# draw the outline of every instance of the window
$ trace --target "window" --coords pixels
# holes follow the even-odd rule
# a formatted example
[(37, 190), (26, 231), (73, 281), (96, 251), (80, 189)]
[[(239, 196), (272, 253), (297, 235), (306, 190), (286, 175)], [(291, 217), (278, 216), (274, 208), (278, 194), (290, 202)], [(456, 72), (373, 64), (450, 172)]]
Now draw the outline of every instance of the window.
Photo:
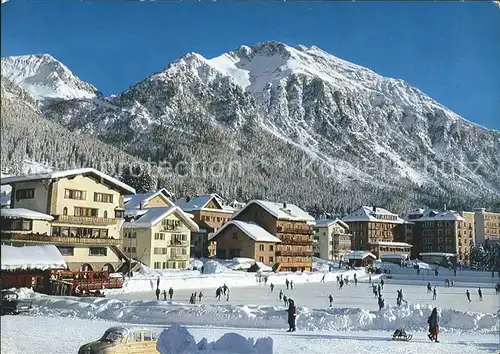
[(108, 215), (107, 211), (104, 211), (103, 216), (105, 218), (109, 217), (108, 216)]
[(269, 258), (269, 263), (273, 263), (274, 262), (274, 258), (275, 257), (271, 256)]
[(265, 245), (261, 244), (259, 246), (259, 251), (264, 251), (264, 246)]
[(85, 191), (69, 189), (65, 189), (65, 198), (67, 199), (86, 200), (86, 193)]
[(66, 215), (64, 216), (68, 215), (68, 209), (69, 208), (65, 207), (63, 209), (63, 215)]
[(154, 268), (157, 269), (161, 269), (161, 262), (154, 262)]
[(163, 269), (167, 269), (168, 267), (168, 262), (163, 262), (162, 267)]
[(107, 254), (107, 247), (89, 247), (89, 256), (106, 256)]
[(167, 248), (163, 248), (155, 247), (154, 250), (154, 254), (157, 255), (163, 255), (167, 254), (167, 250), (168, 250)]
[(98, 215), (98, 209), (93, 208), (75, 207), (74, 208), (74, 216), (91, 217), (97, 217)]
[(259, 262), (264, 262), (264, 257), (263, 256), (259, 256)]
[(74, 254), (74, 247), (71, 247), (59, 246), (57, 247), (62, 256), (73, 256)]
[(238, 238), (237, 239), (237, 235), (238, 234), (234, 233), (233, 232), (232, 237), (233, 240), (237, 240)]
[(156, 240), (165, 240), (165, 234), (163, 233), (155, 233), (154, 238)]
[(122, 210), (115, 210), (115, 218), (120, 219), (124, 217), (124, 211)]
[(269, 251), (272, 251), (270, 252), (274, 251), (274, 245), (269, 245)]
[(34, 197), (35, 189), (18, 189), (20, 190), (16, 190), (16, 198), (17, 200), (24, 199), (33, 199)]
[(125, 251), (129, 253), (129, 254), (132, 253), (136, 253), (136, 247), (125, 247)]
[(94, 193), (94, 202), (113, 203), (113, 196), (112, 194), (98, 193)]

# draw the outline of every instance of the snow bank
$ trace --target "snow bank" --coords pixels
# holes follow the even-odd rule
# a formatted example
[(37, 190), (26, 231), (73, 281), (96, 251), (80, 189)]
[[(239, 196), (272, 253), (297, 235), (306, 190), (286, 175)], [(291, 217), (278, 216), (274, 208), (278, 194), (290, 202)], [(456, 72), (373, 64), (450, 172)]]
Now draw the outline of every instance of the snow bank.
[[(283, 306), (263, 306), (247, 305), (243, 306), (225, 305), (187, 305), (173, 302), (150, 300), (124, 300), (100, 298), (51, 297), (33, 293), (32, 299), (34, 306), (33, 313), (37, 315), (102, 320), (134, 324), (150, 324), (171, 325), (175, 324), (248, 328), (286, 328), (286, 312)], [(297, 321), (298, 328), (311, 331), (322, 330), (394, 330), (402, 326), (409, 330), (427, 330), (427, 319), (432, 309), (431, 305), (412, 304), (404, 307), (390, 306), (381, 311), (371, 311), (358, 308), (313, 308), (299, 307)], [(441, 312), (441, 327), (443, 331), (495, 331), (497, 318), (494, 314), (470, 312), (444, 308)]]
[(157, 350), (162, 354), (191, 354), (202, 353), (225, 354), (230, 353), (253, 354), (272, 354), (273, 350), (273, 341), (270, 337), (258, 339), (255, 344), (253, 338), (247, 338), (235, 333), (226, 333), (221, 338), (214, 342), (210, 342), (205, 338), (201, 339), (198, 344), (192, 335), (185, 326), (174, 325), (169, 328), (162, 331), (157, 344)]
[[(277, 285), (285, 284), (287, 279), (296, 283), (320, 282), (325, 275), (325, 281), (334, 281), (339, 274), (352, 278), (355, 272), (359, 280), (366, 276), (364, 269), (351, 270), (347, 271), (336, 269), (331, 272), (283, 272), (275, 273), (266, 271), (271, 268), (259, 262), (256, 263), (260, 268), (260, 272), (254, 273), (236, 270), (248, 267), (256, 261), (245, 258), (235, 258), (231, 260), (212, 259), (208, 260), (191, 260), (190, 268), (199, 270), (157, 270), (142, 266), (132, 278), (125, 278), (123, 288), (119, 289), (104, 289), (105, 295), (135, 292), (152, 292), (156, 289), (158, 278), (160, 278), (160, 289), (172, 287), (176, 289), (203, 289), (216, 288), (225, 284), (230, 287), (240, 287), (257, 285), (262, 278), (267, 278), (268, 282)], [(199, 273), (202, 265), (204, 267), (203, 274)]]
[(66, 269), (67, 267), (66, 263), (56, 246), (52, 245), (27, 246), (17, 247), (6, 245), (1, 245), (1, 270), (34, 269), (44, 270), (49, 269)]

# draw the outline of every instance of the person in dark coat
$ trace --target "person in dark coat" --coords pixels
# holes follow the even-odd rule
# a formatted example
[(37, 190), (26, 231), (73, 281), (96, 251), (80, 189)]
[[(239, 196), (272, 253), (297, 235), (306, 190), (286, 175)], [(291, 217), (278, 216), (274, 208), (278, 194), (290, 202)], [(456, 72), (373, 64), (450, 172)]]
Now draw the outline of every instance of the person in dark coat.
[(329, 298), (329, 307), (332, 307), (333, 303), (333, 297), (330, 293)]
[(159, 288), (157, 288), (155, 292), (157, 300), (160, 300), (160, 294), (161, 292)]
[(162, 294), (163, 296), (163, 300), (167, 300), (167, 294), (166, 290), (163, 290)]
[(275, 287), (273, 283), (271, 283), (270, 286), (271, 293), (272, 292), (274, 291), (274, 287)]
[(385, 306), (385, 301), (382, 296), (381, 293), (378, 298), (378, 302), (379, 310), (380, 312)]
[(283, 296), (284, 295), (282, 290), (280, 288), (279, 296), (280, 302), (282, 300)]
[(288, 318), (289, 330), (286, 332), (292, 332), (296, 330), (296, 314), (297, 310), (294, 301), (291, 299), (288, 300), (289, 306), (287, 310), (288, 314)]
[(287, 290), (289, 290), (289, 287), (290, 283), (288, 279), (287, 278), (285, 282)]
[(481, 301), (483, 301), (483, 296), (481, 288), (479, 286), (478, 290), (478, 294), (480, 302)]
[(471, 300), (471, 296), (469, 291), (467, 288), (466, 292), (466, 296), (470, 304)]
[(283, 295), (283, 299), (285, 306), (288, 306), (289, 304), (288, 299), (286, 295)]
[(170, 287), (169, 292), (169, 297), (170, 301), (171, 301), (173, 297), (174, 291), (172, 287)]
[(436, 307), (432, 310), (431, 314), (428, 319), (429, 328), (429, 332), (428, 336), (431, 341), (440, 342), (438, 341), (439, 325), (439, 315)]

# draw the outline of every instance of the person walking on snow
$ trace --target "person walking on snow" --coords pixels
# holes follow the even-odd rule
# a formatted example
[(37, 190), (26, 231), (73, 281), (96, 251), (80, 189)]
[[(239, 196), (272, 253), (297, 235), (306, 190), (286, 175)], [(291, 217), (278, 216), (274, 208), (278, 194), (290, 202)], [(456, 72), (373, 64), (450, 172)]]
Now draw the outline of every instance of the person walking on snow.
[(216, 299), (220, 301), (220, 299), (222, 292), (222, 288), (220, 287), (216, 289), (216, 296), (214, 297), (218, 298)]
[(355, 286), (357, 286), (357, 282), (358, 282), (356, 273), (355, 272), (353, 278), (354, 276), (354, 282)]
[(270, 291), (273, 292), (274, 290), (274, 285), (272, 282), (270, 285)]
[(226, 284), (224, 282), (223, 288), (222, 286), (223, 294), (226, 295), (226, 293), (228, 290), (228, 288)]
[(287, 332), (292, 332), (296, 330), (296, 316), (297, 310), (294, 301), (291, 299), (289, 299), (289, 303), (287, 311), (288, 313), (288, 320), (289, 328)]
[(470, 304), (471, 302), (471, 296), (469, 291), (467, 288), (466, 292), (466, 296), (469, 302)]
[(172, 287), (171, 287), (170, 286), (169, 293), (169, 298), (171, 302), (173, 297), (174, 291)]
[(294, 283), (292, 279), (290, 282), (290, 290), (293, 290), (294, 286)]
[(431, 314), (428, 319), (429, 328), (429, 332), (428, 336), (431, 341), (439, 342), (438, 338), (439, 330), (439, 315), (436, 307), (432, 310)]
[(203, 296), (203, 294), (201, 290), (200, 293), (198, 295), (199, 302), (201, 303)]
[(427, 288), (427, 293), (431, 293), (432, 291), (431, 283), (429, 282), (428, 281)]
[(160, 300), (160, 290), (158, 287), (155, 292), (157, 300)]
[(163, 290), (162, 295), (163, 295), (163, 299), (164, 301), (167, 300), (167, 294), (166, 290)]
[(324, 283), (325, 282), (325, 278), (326, 274), (323, 274), (322, 278), (320, 282)]
[(373, 283), (372, 282), (372, 279), (370, 274), (369, 276), (369, 284)]
[(283, 299), (285, 307), (286, 306), (288, 306), (289, 302), (288, 303), (288, 299), (285, 294), (284, 296), (283, 294)]
[(333, 297), (330, 293), (329, 298), (329, 307), (332, 307), (333, 303)]
[(382, 278), (380, 282), (381, 288), (382, 290), (384, 287), (384, 281)]
[(378, 298), (378, 302), (379, 310), (380, 312), (385, 306), (385, 302), (381, 294), (380, 294)]
[(479, 286), (478, 290), (478, 294), (480, 302), (481, 301), (483, 301), (483, 297), (481, 288)]
[(433, 300), (436, 300), (437, 298), (437, 290), (435, 286), (433, 289)]
[(286, 289), (289, 290), (289, 287), (290, 283), (288, 279), (287, 278), (285, 282), (286, 285)]
[(283, 293), (282, 289), (280, 289), (279, 296), (280, 301), (281, 301), (283, 297)]

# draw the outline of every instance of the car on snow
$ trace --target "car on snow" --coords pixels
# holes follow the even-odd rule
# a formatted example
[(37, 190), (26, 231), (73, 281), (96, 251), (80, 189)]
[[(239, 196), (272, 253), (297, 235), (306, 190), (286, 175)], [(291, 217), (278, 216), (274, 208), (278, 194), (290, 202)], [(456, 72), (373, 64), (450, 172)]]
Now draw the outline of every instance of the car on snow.
[(1, 315), (12, 314), (19, 314), (23, 312), (28, 312), (32, 310), (33, 305), (31, 301), (27, 299), (20, 299), (18, 294), (14, 291), (8, 290), (1, 290)]
[(79, 348), (78, 354), (130, 354), (134, 353), (149, 354), (159, 354), (157, 347), (158, 336), (153, 330), (144, 328), (119, 326), (108, 328), (99, 340), (88, 343)]

